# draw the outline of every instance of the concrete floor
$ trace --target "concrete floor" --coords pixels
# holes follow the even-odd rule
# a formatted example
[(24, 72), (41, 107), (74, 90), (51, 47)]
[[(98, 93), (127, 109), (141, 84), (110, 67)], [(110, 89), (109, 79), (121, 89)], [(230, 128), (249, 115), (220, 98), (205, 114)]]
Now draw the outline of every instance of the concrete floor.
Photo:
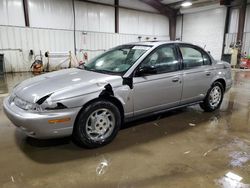
[[(102, 148), (91, 150), (82, 149), (74, 145), (69, 138), (45, 141), (40, 141), (32, 139), (28, 139), (14, 127), (4, 114), (2, 109), (3, 91), (9, 90), (18, 82), (31, 76), (30, 74), (9, 74), (0, 83), (0, 126), (0, 187), (26, 187), (87, 187), (116, 187), (120, 188), (151, 187), (186, 188), (209, 188), (220, 187), (225, 188), (250, 187), (250, 71), (234, 71), (234, 87), (226, 94), (220, 110), (213, 113), (205, 113), (197, 106), (166, 113), (160, 116), (152, 117), (125, 125), (116, 138), (112, 143)], [(243, 178), (239, 183), (225, 176), (229, 171)]]

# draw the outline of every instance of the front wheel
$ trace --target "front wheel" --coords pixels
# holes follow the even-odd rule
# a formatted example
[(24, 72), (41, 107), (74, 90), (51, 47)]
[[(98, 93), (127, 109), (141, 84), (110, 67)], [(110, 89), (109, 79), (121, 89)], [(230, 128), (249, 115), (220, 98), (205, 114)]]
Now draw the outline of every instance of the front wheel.
[(219, 82), (215, 82), (211, 87), (208, 92), (205, 99), (204, 99), (203, 103), (200, 104), (200, 106), (203, 110), (207, 112), (211, 112), (217, 110), (220, 106), (222, 102), (224, 93), (224, 90), (222, 84)]
[(114, 139), (120, 128), (121, 124), (121, 115), (119, 109), (112, 103), (108, 101), (104, 100), (100, 100), (92, 103), (82, 110), (79, 115), (75, 124), (73, 132), (73, 139), (76, 144), (88, 148), (94, 148), (102, 146), (109, 143)]

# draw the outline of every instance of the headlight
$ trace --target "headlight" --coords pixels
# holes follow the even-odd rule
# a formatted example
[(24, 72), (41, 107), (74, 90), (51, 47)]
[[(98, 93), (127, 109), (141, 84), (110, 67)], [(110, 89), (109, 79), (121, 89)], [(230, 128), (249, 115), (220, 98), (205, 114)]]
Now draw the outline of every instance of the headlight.
[(14, 101), (15, 97), (16, 97), (14, 93), (10, 93), (12, 94), (10, 95), (8, 100), (10, 104), (11, 103)]
[(35, 103), (32, 103), (25, 101), (24, 100), (19, 98), (15, 96), (13, 102), (14, 100), (14, 104), (18, 107), (24, 110), (30, 111), (39, 112), (43, 111), (42, 107), (39, 105)]

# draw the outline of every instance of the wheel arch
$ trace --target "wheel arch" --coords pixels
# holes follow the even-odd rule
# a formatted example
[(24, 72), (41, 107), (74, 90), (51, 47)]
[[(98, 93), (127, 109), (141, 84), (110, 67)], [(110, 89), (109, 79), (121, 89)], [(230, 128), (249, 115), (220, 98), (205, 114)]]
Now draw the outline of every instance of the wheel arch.
[(80, 111), (79, 111), (77, 115), (74, 123), (74, 128), (75, 126), (75, 125), (78, 120), (79, 116), (84, 109), (88, 106), (95, 102), (99, 101), (104, 100), (108, 101), (114, 104), (119, 109), (121, 116), (122, 120), (121, 118), (122, 123), (124, 120), (124, 109), (122, 104), (120, 100), (113, 96), (109, 95), (98, 95), (100, 96), (89, 101), (84, 104), (83, 105)]
[(222, 84), (224, 92), (226, 89), (226, 81), (222, 78), (218, 78), (214, 80), (213, 83), (214, 84), (216, 82), (218, 82)]

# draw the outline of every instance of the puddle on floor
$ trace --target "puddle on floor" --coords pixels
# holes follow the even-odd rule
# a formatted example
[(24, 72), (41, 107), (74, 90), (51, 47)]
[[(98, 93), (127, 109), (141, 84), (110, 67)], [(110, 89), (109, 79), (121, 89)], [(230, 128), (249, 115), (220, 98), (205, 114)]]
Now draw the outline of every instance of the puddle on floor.
[(9, 92), (8, 91), (7, 83), (5, 75), (0, 75), (0, 96)]

